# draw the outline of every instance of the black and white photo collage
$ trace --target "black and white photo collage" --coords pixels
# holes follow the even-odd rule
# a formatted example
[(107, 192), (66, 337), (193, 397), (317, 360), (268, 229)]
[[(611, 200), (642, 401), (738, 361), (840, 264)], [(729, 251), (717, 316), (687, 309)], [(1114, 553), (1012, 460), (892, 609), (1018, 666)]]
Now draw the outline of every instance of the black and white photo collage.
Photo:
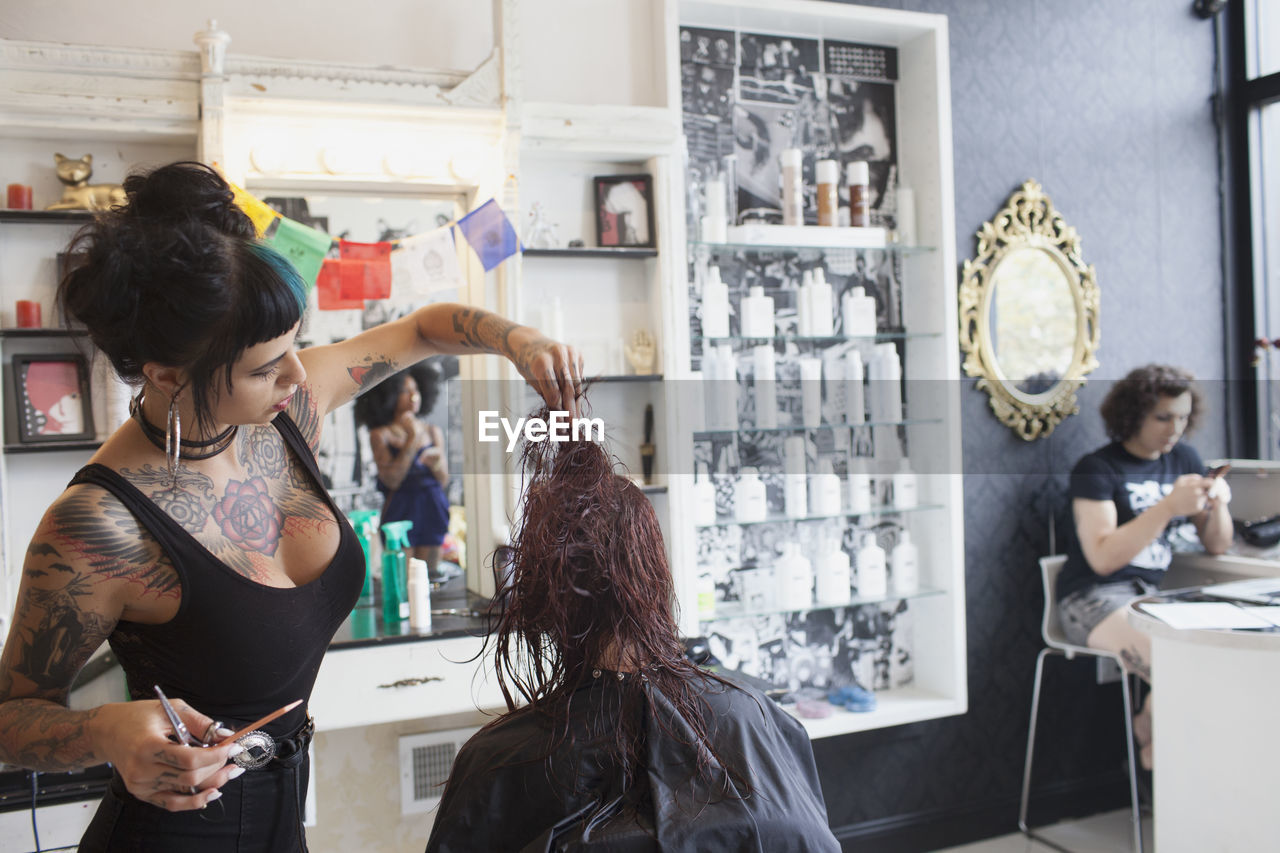
[[(680, 31), (684, 129), (688, 145), (687, 208), (691, 239), (696, 246), (709, 181), (724, 180), (731, 224), (781, 222), (780, 152), (792, 148), (802, 150), (806, 224), (816, 224), (815, 164), (822, 159), (839, 163), (842, 202), (849, 202), (842, 181), (848, 162), (868, 162), (871, 225), (895, 228), (897, 162), (896, 133), (897, 51), (887, 47), (765, 33), (686, 27)], [(770, 585), (784, 542), (802, 542), (809, 559), (817, 543), (834, 539), (854, 561), (866, 533), (888, 554), (902, 537), (904, 517), (891, 513), (848, 518), (702, 526), (697, 529), (698, 567), (702, 583), (714, 584), (717, 617), (700, 623), (713, 654), (725, 665), (797, 691), (824, 691), (853, 683), (874, 690), (903, 686), (913, 680), (911, 613), (906, 600), (787, 613), (761, 613), (754, 599)], [(713, 264), (736, 307), (754, 286), (773, 300), (774, 335), (780, 340), (801, 339), (798, 297), (802, 278), (820, 267), (835, 300), (834, 336), (843, 336), (840, 304), (856, 287), (875, 300), (877, 330), (897, 331), (903, 328), (901, 272), (896, 252), (870, 249), (808, 250), (698, 246), (690, 268), (690, 314), (693, 368), (710, 375), (703, 358), (702, 287)], [(756, 467), (765, 486), (769, 518), (783, 519), (784, 442), (788, 435), (806, 434), (806, 471), (830, 462), (830, 471), (846, 480), (852, 461), (881, 457), (880, 442), (896, 445), (891, 456), (907, 450), (904, 433), (893, 427), (795, 432), (759, 428), (752, 359), (736, 352), (732, 399), (739, 430), (695, 435), (695, 465), (709, 474), (716, 491), (717, 517), (733, 518), (733, 488), (742, 467)], [(813, 342), (777, 344), (773, 423), (802, 424), (800, 354), (836, 359), (864, 342), (826, 342), (819, 351)], [(823, 393), (823, 423), (839, 423), (843, 402)], [(746, 339), (739, 311), (729, 311), (728, 337)], [(888, 490), (888, 477), (871, 482), (875, 491)]]

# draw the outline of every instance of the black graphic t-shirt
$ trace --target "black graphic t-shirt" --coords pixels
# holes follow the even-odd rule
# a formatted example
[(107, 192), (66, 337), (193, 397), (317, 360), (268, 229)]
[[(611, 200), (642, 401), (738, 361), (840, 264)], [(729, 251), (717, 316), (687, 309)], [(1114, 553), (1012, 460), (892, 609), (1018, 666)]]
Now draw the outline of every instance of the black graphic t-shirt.
[[(1070, 474), (1069, 499), (1110, 500), (1115, 504), (1118, 528), (1158, 502), (1169, 493), (1178, 477), (1190, 473), (1203, 474), (1205, 469), (1198, 451), (1180, 442), (1169, 452), (1153, 460), (1142, 459), (1130, 453), (1118, 442), (1113, 442), (1083, 457)], [(1073, 525), (1068, 539), (1067, 562), (1058, 578), (1057, 589), (1059, 599), (1093, 585), (1140, 578), (1158, 586), (1172, 559), (1171, 531), (1185, 522), (1185, 518), (1174, 518), (1166, 528), (1122, 569), (1105, 576), (1094, 573), (1085, 558)]]

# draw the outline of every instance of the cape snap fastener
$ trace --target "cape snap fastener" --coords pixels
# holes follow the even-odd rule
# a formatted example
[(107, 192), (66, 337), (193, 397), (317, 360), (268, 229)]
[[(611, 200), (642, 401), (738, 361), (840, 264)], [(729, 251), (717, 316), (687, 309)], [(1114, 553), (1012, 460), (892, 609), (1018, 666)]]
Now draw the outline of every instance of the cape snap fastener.
[(270, 761), (275, 755), (277, 748), (275, 740), (262, 730), (254, 730), (239, 738), (237, 742), (244, 747), (244, 751), (231, 758), (235, 764), (247, 770), (257, 769)]

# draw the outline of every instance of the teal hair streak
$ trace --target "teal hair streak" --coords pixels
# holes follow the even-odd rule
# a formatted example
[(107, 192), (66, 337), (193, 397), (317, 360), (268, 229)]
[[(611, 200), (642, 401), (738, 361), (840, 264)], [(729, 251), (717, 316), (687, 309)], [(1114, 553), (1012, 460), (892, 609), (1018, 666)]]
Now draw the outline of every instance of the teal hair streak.
[(270, 246), (259, 242), (251, 242), (248, 250), (265, 262), (288, 287), (293, 294), (297, 302), (299, 315), (305, 310), (307, 302), (308, 287), (294, 265), (283, 255)]

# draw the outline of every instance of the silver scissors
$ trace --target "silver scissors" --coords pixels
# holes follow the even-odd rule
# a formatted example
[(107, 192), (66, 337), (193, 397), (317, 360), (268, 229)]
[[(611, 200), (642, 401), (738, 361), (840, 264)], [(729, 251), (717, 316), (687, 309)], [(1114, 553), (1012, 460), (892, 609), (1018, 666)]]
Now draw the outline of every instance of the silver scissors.
[(173, 729), (173, 736), (179, 744), (200, 747), (207, 745), (192, 736), (184, 723), (158, 685), (154, 685), (154, 690)]

